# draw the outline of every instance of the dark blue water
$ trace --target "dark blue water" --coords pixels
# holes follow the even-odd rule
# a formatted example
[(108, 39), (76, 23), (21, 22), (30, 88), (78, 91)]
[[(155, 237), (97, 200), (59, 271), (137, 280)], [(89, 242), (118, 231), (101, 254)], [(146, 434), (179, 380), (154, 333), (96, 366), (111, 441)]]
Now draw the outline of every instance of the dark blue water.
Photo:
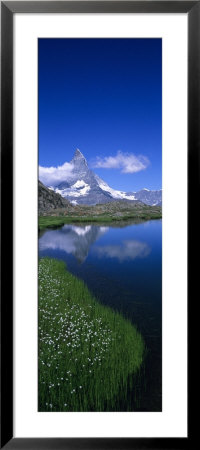
[(116, 226), (80, 225), (66, 225), (61, 228), (44, 232), (39, 239), (39, 257), (47, 256), (60, 259), (65, 261), (70, 272), (83, 279), (93, 293), (103, 304), (108, 305), (119, 311), (136, 325), (143, 336), (147, 347), (147, 354), (142, 374), (137, 387), (137, 404), (132, 404), (132, 409), (139, 411), (160, 411), (162, 407), (162, 397), (161, 393), (162, 375), (161, 365), (162, 357), (162, 261), (162, 221), (156, 220), (120, 227)]

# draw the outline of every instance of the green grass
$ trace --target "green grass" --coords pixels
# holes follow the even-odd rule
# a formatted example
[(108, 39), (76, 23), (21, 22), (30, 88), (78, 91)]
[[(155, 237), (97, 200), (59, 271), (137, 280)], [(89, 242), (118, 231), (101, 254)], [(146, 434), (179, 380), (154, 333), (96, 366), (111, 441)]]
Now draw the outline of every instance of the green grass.
[(63, 226), (64, 224), (71, 223), (69, 224), (76, 223), (88, 223), (95, 222), (93, 223), (100, 222), (111, 222), (112, 220), (110, 217), (106, 216), (101, 216), (95, 217), (85, 216), (77, 217), (69, 216), (65, 217), (61, 216), (55, 217), (57, 216), (39, 216), (39, 230), (42, 230), (41, 231), (46, 228), (55, 228), (59, 226)]
[(79, 224), (88, 223), (104, 224), (115, 223), (120, 223), (124, 221), (132, 220), (136, 222), (145, 220), (160, 219), (162, 218), (162, 215), (157, 213), (153, 214), (147, 214), (143, 213), (138, 215), (133, 213), (133, 214), (128, 213), (128, 214), (120, 216), (105, 215), (91, 216), (83, 216), (79, 217), (73, 216), (39, 216), (38, 224), (39, 232), (47, 228), (55, 228), (66, 224), (81, 223)]
[(143, 338), (133, 325), (119, 314), (108, 307), (101, 305), (91, 294), (85, 284), (67, 271), (64, 263), (55, 259), (44, 258), (39, 260), (39, 411), (107, 411), (119, 408), (117, 404), (122, 393), (125, 398), (130, 387), (128, 383), (134, 381), (134, 374), (138, 373), (143, 360), (145, 348)]

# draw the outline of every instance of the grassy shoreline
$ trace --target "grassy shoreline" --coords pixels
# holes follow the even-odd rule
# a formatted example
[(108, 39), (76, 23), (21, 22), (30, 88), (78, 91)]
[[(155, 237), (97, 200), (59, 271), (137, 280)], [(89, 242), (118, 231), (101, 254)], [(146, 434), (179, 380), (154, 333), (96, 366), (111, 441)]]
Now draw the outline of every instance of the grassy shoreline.
[(39, 216), (38, 222), (38, 226), (39, 232), (47, 228), (55, 228), (60, 227), (66, 224), (76, 224), (78, 223), (83, 224), (88, 223), (88, 224), (92, 223), (101, 224), (109, 224), (114, 223), (114, 224), (131, 221), (136, 223), (140, 223), (144, 221), (153, 220), (158, 220), (162, 218), (162, 213), (148, 214), (148, 215), (144, 213), (139, 215), (134, 214), (130, 214), (119, 216), (106, 215), (90, 216)]
[(39, 411), (105, 411), (114, 410), (119, 400), (119, 392), (123, 392), (125, 397), (128, 389), (128, 380), (133, 379), (132, 374), (138, 373), (143, 360), (145, 348), (142, 336), (132, 324), (110, 308), (102, 305), (94, 298), (84, 283), (67, 271), (64, 263), (55, 259), (45, 258), (39, 260)]

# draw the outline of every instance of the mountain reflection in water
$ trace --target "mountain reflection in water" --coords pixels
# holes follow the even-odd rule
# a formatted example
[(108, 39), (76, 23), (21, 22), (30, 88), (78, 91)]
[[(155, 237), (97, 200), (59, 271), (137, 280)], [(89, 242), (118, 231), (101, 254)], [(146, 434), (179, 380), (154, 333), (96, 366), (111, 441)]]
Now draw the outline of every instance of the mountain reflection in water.
[[(65, 225), (60, 229), (46, 232), (40, 239), (39, 243), (40, 251), (43, 251), (48, 249), (55, 250), (60, 250), (69, 254), (73, 254), (80, 263), (83, 263), (87, 257), (91, 246), (96, 241), (108, 231), (110, 227), (96, 226), (91, 225), (83, 226)], [(133, 240), (122, 241), (120, 244), (107, 245), (101, 246), (99, 245), (95, 247), (94, 251), (98, 257), (115, 258), (122, 262), (126, 260), (133, 260), (136, 258), (144, 258), (149, 255), (151, 249), (149, 245), (144, 242)]]
[(100, 227), (88, 225), (83, 227), (79, 226), (65, 225), (60, 229), (46, 232), (39, 240), (39, 247), (41, 251), (49, 249), (56, 250), (60, 250), (65, 252), (69, 254), (73, 254), (80, 263), (84, 262), (87, 257), (90, 247), (98, 238), (108, 231), (109, 228), (101, 226)]

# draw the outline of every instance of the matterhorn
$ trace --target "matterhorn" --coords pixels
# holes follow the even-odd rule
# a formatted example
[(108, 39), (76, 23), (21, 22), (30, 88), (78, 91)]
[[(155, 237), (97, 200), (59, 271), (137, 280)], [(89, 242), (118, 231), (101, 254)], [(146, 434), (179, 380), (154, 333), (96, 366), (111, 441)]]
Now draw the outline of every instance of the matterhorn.
[(118, 190), (112, 188), (89, 168), (86, 159), (79, 149), (76, 149), (74, 156), (70, 163), (72, 167), (72, 170), (70, 174), (70, 178), (66, 179), (66, 181), (59, 183), (54, 187), (55, 192), (60, 194), (63, 197), (67, 199), (73, 204), (82, 204), (91, 205), (107, 203), (112, 201), (123, 200), (134, 202), (142, 202), (151, 205), (161, 205), (162, 199), (162, 190), (156, 191), (151, 191), (145, 188), (137, 192), (126, 192)]

